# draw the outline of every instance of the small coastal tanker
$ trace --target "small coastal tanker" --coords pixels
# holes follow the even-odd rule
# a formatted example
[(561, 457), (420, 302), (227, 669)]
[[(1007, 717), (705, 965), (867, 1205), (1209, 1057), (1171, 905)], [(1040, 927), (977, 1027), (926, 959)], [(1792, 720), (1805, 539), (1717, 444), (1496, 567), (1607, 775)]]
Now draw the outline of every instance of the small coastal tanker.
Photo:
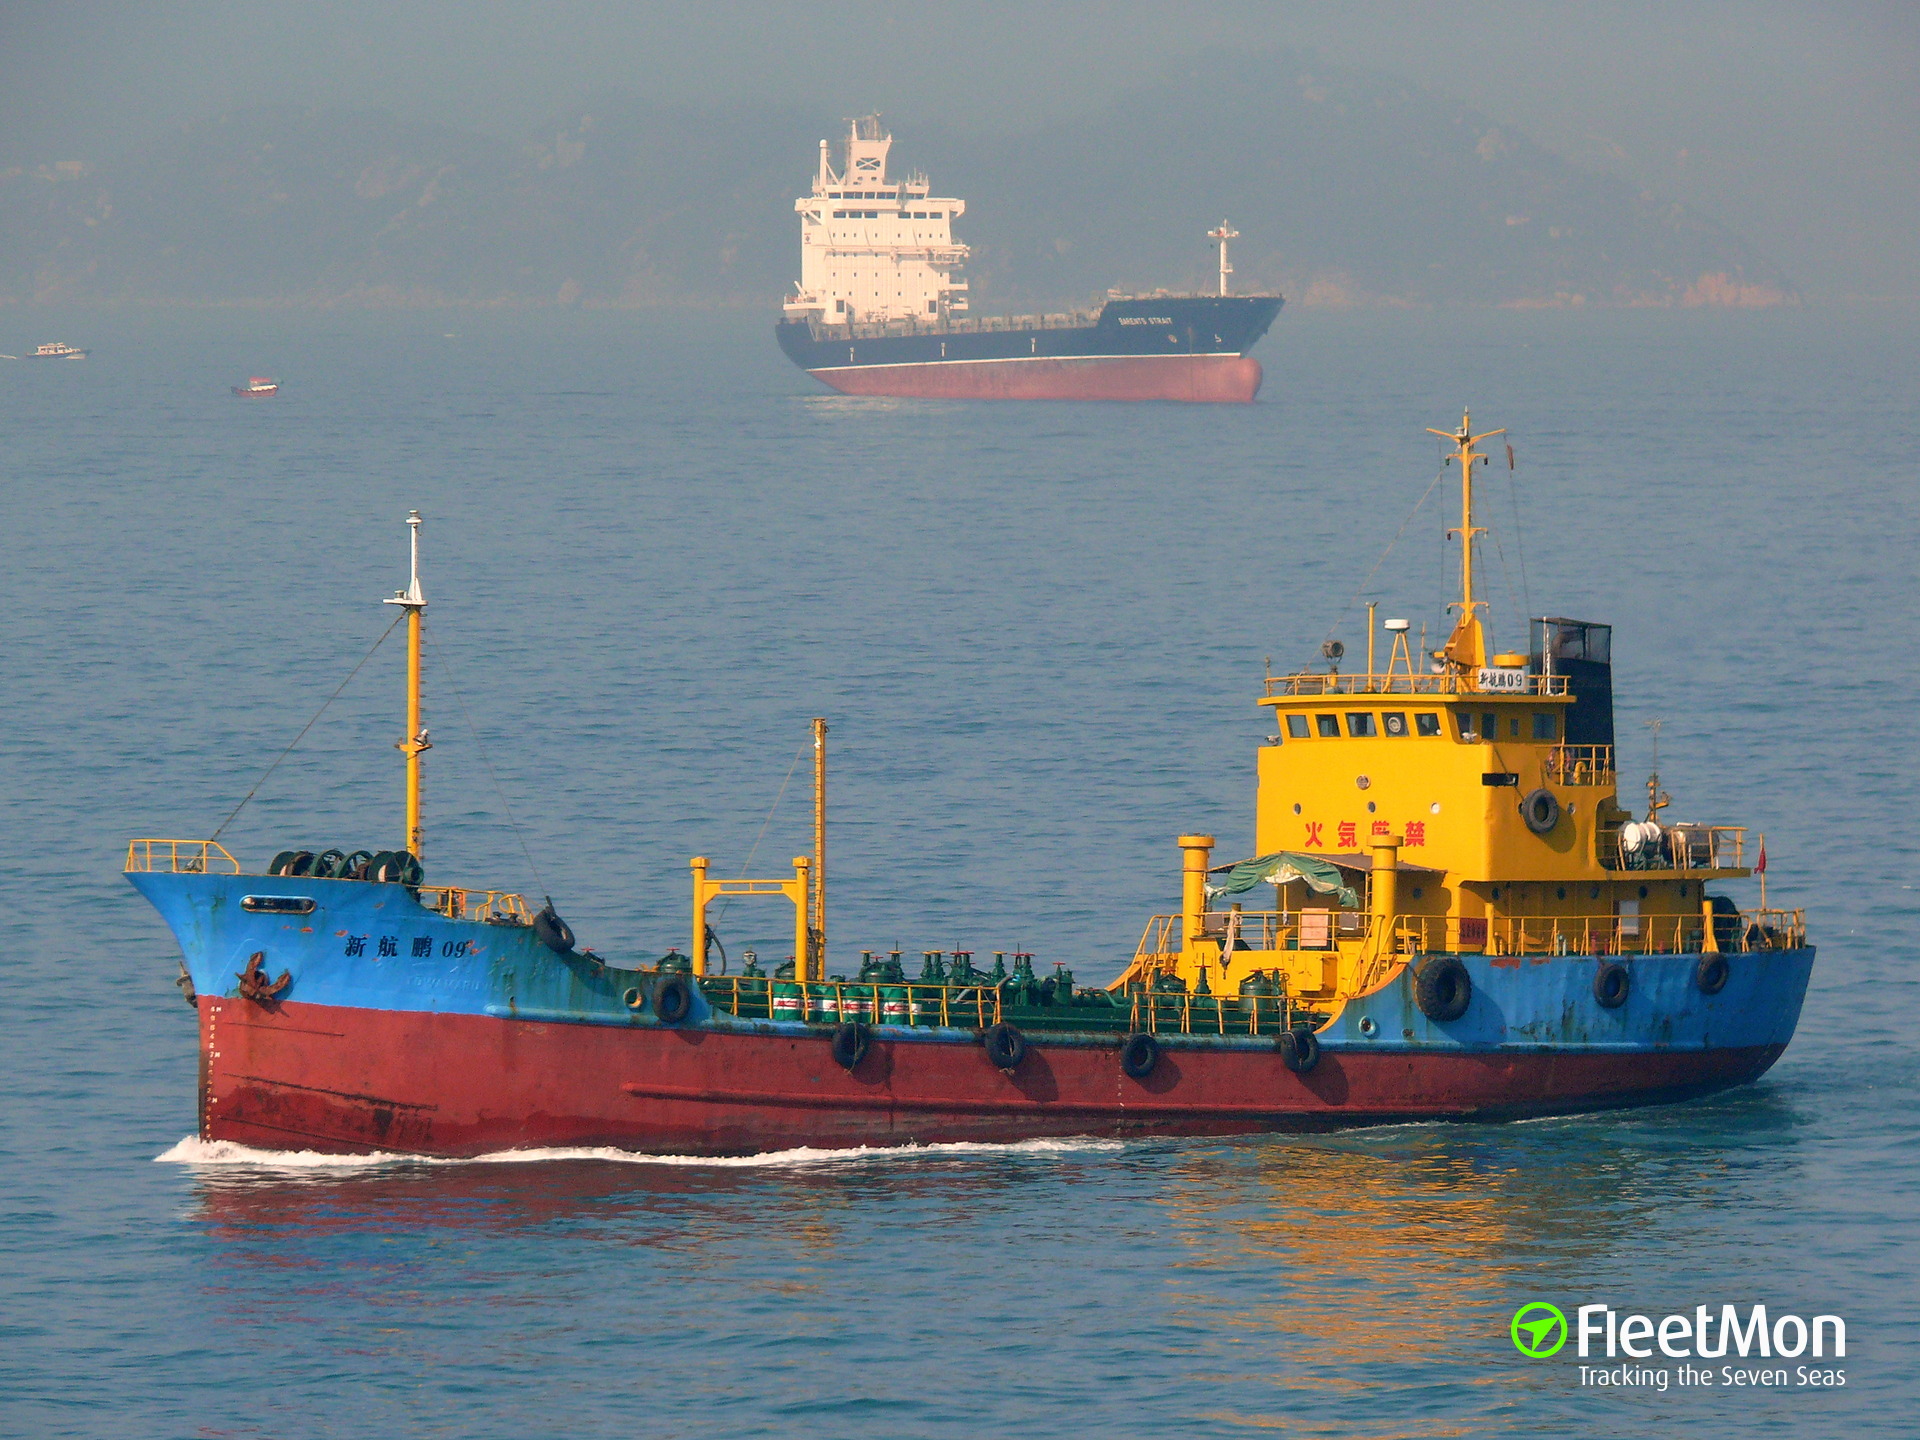
[[(1615, 765), (1609, 626), (1554, 616), (1532, 620), (1529, 652), (1492, 652), (1473, 581), (1475, 435), (1466, 417), (1447, 437), (1463, 480), (1459, 620), (1441, 648), (1417, 655), (1404, 622), (1387, 621), (1385, 666), (1378, 666), (1371, 617), (1366, 670), (1341, 671), (1337, 644), (1324, 668), (1268, 677), (1259, 700), (1275, 726), (1258, 756), (1254, 857), (1217, 863), (1210, 835), (1181, 835), (1180, 909), (1149, 919), (1135, 952), (1109, 984), (1083, 987), (1064, 962), (1043, 976), (1027, 953), (976, 966), (972, 952), (863, 953), (850, 974), (828, 974), (824, 804), (825, 722), (816, 722), (816, 850), (775, 878), (722, 878), (695, 856), (688, 946), (652, 964), (620, 967), (581, 947), (557, 912), (511, 893), (427, 883), (422, 867), (421, 590), (416, 512), (411, 584), (395, 596), (409, 631), (405, 842), (396, 851), (287, 850), (251, 873), (214, 839), (133, 841), (127, 876), (173, 929), (200, 1030), (199, 1133), (265, 1148), (466, 1156), (529, 1146), (603, 1146), (678, 1155), (1084, 1135), (1190, 1135), (1312, 1130), (1410, 1120), (1496, 1120), (1673, 1101), (1754, 1080), (1792, 1039), (1815, 957), (1801, 911), (1742, 907), (1719, 888), (1765, 868), (1742, 826), (1670, 823), (1657, 773), (1641, 818), (1621, 804)], [(793, 954), (770, 973), (712, 965), (708, 906), (724, 895), (792, 906)]]
[(1096, 310), (984, 318), (969, 316), (968, 282), (956, 278), (970, 251), (953, 236), (952, 224), (967, 208), (960, 198), (934, 196), (925, 174), (890, 179), (887, 168), (892, 138), (872, 116), (852, 121), (840, 172), (824, 139), (811, 192), (794, 202), (801, 221), (802, 277), (785, 303), (775, 333), (785, 355), (812, 376), (842, 393), (916, 398), (1252, 401), (1261, 385), (1262, 369), (1249, 352), (1271, 326), (1283, 303), (1279, 295), (1228, 295), (1228, 241), (1238, 235), (1224, 222), (1208, 236), (1219, 245), (1219, 294), (1127, 296), (1114, 291)]

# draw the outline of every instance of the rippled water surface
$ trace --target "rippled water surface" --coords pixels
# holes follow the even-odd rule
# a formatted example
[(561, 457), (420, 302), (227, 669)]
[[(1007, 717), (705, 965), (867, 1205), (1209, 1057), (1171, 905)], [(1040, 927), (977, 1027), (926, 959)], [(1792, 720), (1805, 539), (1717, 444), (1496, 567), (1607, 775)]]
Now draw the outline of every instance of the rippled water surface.
[[(1286, 315), (1261, 349), (1269, 385), (1254, 407), (942, 404), (839, 399), (783, 366), (761, 317), (14, 313), (5, 352), (54, 336), (95, 347), (86, 363), (1, 364), (5, 730), (0, 733), (7, 1081), (0, 1141), (0, 1433), (34, 1436), (1557, 1435), (1911, 1435), (1916, 1400), (1915, 730), (1918, 327), (1909, 316)], [(1068, 1142), (699, 1161), (594, 1152), (520, 1153), (467, 1164), (260, 1154), (192, 1141), (195, 1042), (169, 935), (118, 874), (129, 837), (212, 832), (379, 637), (404, 570), (404, 512), (425, 511), (429, 624), (428, 862), (436, 878), (551, 894), (587, 943), (629, 963), (684, 941), (687, 856), (773, 873), (809, 844), (801, 754), (809, 715), (832, 722), (832, 947), (1027, 949), (1100, 981), (1125, 962), (1146, 915), (1178, 903), (1176, 833), (1204, 829), (1246, 854), (1261, 667), (1300, 664), (1330, 632), (1363, 647), (1365, 599), (1440, 631), (1450, 493), (1429, 436), (1467, 405), (1514, 440), (1520, 469), (1489, 472), (1485, 568), (1504, 645), (1527, 610), (1614, 621), (1623, 777), (1659, 766), (1679, 817), (1766, 831), (1772, 903), (1807, 906), (1821, 953), (1798, 1040), (1763, 1082), (1704, 1102), (1607, 1117), (1222, 1142)], [(1659, 1315), (1728, 1302), (1846, 1318), (1845, 1388), (1748, 1388), (1583, 1388), (1574, 1357), (1520, 1358), (1507, 1321), (1530, 1299)], [(251, 865), (287, 844), (392, 845), (399, 829), (399, 648), (383, 646), (222, 837)], [(728, 945), (780, 952), (781, 916), (740, 906), (720, 926)], [(251, 373), (285, 382), (276, 402), (234, 401), (225, 387)]]

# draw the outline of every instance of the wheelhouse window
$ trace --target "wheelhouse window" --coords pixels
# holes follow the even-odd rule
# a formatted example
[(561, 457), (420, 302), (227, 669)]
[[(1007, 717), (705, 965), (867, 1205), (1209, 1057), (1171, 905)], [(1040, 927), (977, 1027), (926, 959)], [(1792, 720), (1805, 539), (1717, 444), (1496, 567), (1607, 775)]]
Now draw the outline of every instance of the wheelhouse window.
[(1414, 717), (1417, 735), (1424, 737), (1438, 737), (1441, 733), (1440, 716), (1436, 713), (1417, 713)]
[(1557, 716), (1552, 713), (1541, 713), (1537, 712), (1532, 715), (1532, 738), (1537, 741), (1552, 741), (1558, 739), (1558, 725)]
[(1406, 714), (1402, 712), (1384, 712), (1381, 717), (1382, 726), (1385, 734), (1391, 737), (1404, 737), (1409, 734)]
[(1370, 712), (1352, 712), (1347, 715), (1348, 734), (1353, 737), (1373, 737), (1376, 733), (1375, 716)]
[(1319, 736), (1326, 738), (1339, 738), (1340, 732), (1338, 717), (1330, 714), (1322, 714), (1315, 717)]
[(1308, 738), (1310, 733), (1308, 717), (1296, 714), (1287, 716), (1286, 725), (1287, 734), (1293, 738)]

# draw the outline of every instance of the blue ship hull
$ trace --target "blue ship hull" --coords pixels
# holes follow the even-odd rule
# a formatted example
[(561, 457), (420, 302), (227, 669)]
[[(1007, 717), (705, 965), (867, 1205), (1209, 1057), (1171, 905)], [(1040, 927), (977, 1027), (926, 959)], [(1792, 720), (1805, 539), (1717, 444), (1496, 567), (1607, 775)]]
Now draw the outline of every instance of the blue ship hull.
[[(1347, 1003), (1320, 1032), (1321, 1063), (1308, 1075), (1287, 1068), (1272, 1034), (1162, 1033), (1163, 1061), (1149, 1079), (1128, 1079), (1117, 1061), (1122, 1037), (1022, 1018), (1032, 1049), (1015, 1071), (998, 1071), (983, 1058), (979, 1026), (959, 1016), (950, 1023), (874, 1024), (872, 1053), (851, 1068), (833, 1060), (833, 1026), (734, 1014), (717, 991), (693, 984), (687, 1013), (669, 1024), (649, 1001), (665, 977), (547, 948), (529, 927), (453, 920), (424, 908), (404, 886), (359, 881), (153, 872), (128, 876), (168, 922), (185, 956), (202, 1028), (201, 1130), (208, 1138), (290, 1148), (468, 1154), (531, 1145), (604, 1145), (680, 1153), (1081, 1134), (1210, 1134), (1325, 1129), (1411, 1119), (1499, 1118), (1589, 1110), (1675, 1099), (1741, 1083), (1763, 1072), (1792, 1039), (1814, 958), (1812, 946), (1731, 953), (1726, 987), (1708, 995), (1694, 981), (1699, 954), (1634, 955), (1627, 1003), (1607, 1009), (1593, 995), (1595, 957), (1463, 955), (1474, 997), (1458, 1021), (1434, 1022), (1419, 1011), (1407, 967), (1378, 990)], [(241, 900), (261, 895), (314, 904), (307, 915), (252, 913)], [(272, 995), (244, 995), (248, 970), (287, 982)]]
[(1260, 366), (1247, 354), (1272, 325), (1284, 302), (1277, 296), (1187, 297), (1109, 301), (1092, 324), (1050, 326), (1038, 323), (978, 322), (982, 328), (835, 325), (814, 320), (782, 321), (775, 328), (782, 350), (797, 366), (844, 393), (949, 398), (1252, 400), (1260, 384)]

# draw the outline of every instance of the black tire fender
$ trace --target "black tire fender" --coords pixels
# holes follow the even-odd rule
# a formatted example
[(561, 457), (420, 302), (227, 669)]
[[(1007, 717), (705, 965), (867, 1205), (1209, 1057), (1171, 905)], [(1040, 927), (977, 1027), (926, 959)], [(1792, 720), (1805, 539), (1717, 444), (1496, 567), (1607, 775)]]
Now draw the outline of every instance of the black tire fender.
[(1317, 1065), (1321, 1057), (1321, 1046), (1317, 1035), (1311, 1030), (1301, 1025), (1290, 1029), (1280, 1037), (1280, 1049), (1283, 1062), (1289, 1070), (1299, 1074), (1310, 1073)]
[(1158, 1064), (1161, 1054), (1161, 1046), (1153, 1035), (1145, 1033), (1136, 1033), (1127, 1037), (1120, 1050), (1120, 1065), (1126, 1075), (1136, 1080), (1143, 1080), (1150, 1076)]
[(536, 939), (558, 954), (569, 954), (575, 947), (575, 936), (563, 918), (559, 916), (549, 901), (534, 917), (533, 928)]
[(655, 1015), (662, 1023), (672, 1026), (684, 1021), (692, 1009), (693, 991), (688, 979), (682, 975), (670, 973), (661, 977), (655, 984), (652, 991), (651, 1002)]
[(1718, 994), (1727, 984), (1731, 974), (1731, 965), (1724, 954), (1711, 953), (1703, 955), (1696, 967), (1694, 979), (1697, 989), (1704, 994), (1711, 995)]
[(1414, 994), (1417, 1007), (1430, 1020), (1443, 1023), (1458, 1020), (1466, 1011), (1472, 999), (1472, 981), (1464, 965), (1456, 956), (1429, 956), (1420, 963), (1414, 973)]
[(1530, 791), (1521, 802), (1521, 813), (1529, 829), (1537, 835), (1544, 836), (1553, 831), (1561, 816), (1561, 806), (1556, 796), (1548, 789), (1541, 787)]
[(854, 1070), (868, 1053), (871, 1043), (871, 1031), (866, 1024), (856, 1021), (841, 1024), (834, 1032), (831, 1043), (832, 1056), (836, 1063), (848, 1071)]
[(1616, 1009), (1625, 1003), (1631, 991), (1631, 974), (1626, 966), (1615, 961), (1604, 961), (1597, 970), (1593, 982), (1593, 992), (1596, 1000), (1603, 1008)]
[(995, 1067), (1007, 1073), (1014, 1071), (1026, 1056), (1029, 1048), (1025, 1037), (1017, 1027), (1005, 1022), (999, 1022), (987, 1029), (983, 1037), (983, 1043), (988, 1057)]

